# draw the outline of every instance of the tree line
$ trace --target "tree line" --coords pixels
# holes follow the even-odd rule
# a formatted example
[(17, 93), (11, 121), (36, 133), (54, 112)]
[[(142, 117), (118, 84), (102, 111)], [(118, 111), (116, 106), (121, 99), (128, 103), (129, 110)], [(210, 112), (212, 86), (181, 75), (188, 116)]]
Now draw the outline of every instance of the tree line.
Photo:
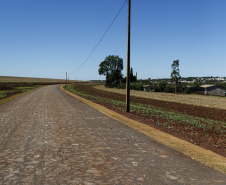
[[(143, 90), (143, 85), (151, 85), (153, 89), (157, 92), (184, 93), (189, 93), (188, 83), (185, 83), (181, 82), (181, 77), (179, 67), (179, 60), (174, 60), (171, 66), (172, 71), (171, 72), (170, 79), (171, 83), (169, 83), (165, 80), (158, 81), (157, 83), (153, 83), (152, 84), (150, 80), (138, 80), (136, 75), (133, 74), (133, 69), (131, 66), (130, 73), (130, 88), (136, 90)], [(119, 88), (123, 89), (126, 88), (126, 77), (124, 77), (122, 73), (123, 67), (123, 59), (116, 55), (109, 55), (99, 65), (99, 75), (105, 75), (106, 77), (105, 85), (106, 87), (115, 88)], [(200, 81), (195, 81), (192, 86), (198, 86), (203, 85)], [(226, 88), (226, 83), (219, 83), (215, 84)]]

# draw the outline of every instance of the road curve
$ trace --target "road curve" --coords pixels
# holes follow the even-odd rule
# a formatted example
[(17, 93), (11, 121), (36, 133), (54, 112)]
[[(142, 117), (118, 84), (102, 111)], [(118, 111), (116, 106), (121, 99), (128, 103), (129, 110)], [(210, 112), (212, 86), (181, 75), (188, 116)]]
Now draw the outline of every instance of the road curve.
[(0, 106), (0, 184), (85, 184), (89, 185), (96, 184), (183, 184), (225, 184), (226, 180), (226, 175), (197, 162), (175, 150), (165, 146), (129, 127), (104, 115), (98, 111), (60, 90), (59, 86), (53, 85), (40, 88), (3, 105)]

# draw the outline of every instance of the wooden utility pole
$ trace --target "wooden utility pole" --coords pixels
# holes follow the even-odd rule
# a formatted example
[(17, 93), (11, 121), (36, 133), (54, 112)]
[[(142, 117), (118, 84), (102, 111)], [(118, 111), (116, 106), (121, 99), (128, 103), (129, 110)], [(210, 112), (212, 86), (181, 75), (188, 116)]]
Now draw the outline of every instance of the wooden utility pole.
[(130, 112), (130, 22), (131, 6), (131, 0), (128, 0), (128, 36), (127, 51), (127, 71), (126, 86), (126, 111), (129, 112)]
[(66, 74), (66, 84), (64, 85), (67, 85), (67, 71)]

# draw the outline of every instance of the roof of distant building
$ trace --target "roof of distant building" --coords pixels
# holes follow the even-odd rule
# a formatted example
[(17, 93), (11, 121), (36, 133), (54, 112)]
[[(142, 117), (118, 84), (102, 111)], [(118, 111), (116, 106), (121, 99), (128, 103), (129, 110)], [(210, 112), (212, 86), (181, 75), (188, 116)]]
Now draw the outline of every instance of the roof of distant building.
[(212, 85), (206, 84), (207, 85), (203, 85), (199, 87), (206, 88), (211, 87), (216, 85)]

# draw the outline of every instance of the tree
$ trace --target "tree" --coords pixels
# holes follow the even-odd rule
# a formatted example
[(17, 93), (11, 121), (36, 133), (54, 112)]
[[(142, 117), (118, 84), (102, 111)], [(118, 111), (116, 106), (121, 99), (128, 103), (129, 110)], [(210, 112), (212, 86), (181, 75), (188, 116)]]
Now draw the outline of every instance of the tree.
[(178, 84), (179, 83), (181, 78), (180, 74), (179, 65), (179, 60), (174, 60), (171, 66), (172, 70), (171, 75), (171, 83), (172, 81), (175, 85), (175, 94), (177, 91), (176, 89)]
[(193, 83), (194, 86), (199, 86), (203, 85), (200, 79), (196, 79)]
[(130, 82), (136, 82), (137, 81), (136, 76), (137, 75), (133, 75), (133, 68), (131, 66), (130, 75)]
[(120, 82), (122, 79), (122, 73), (121, 73), (123, 69), (123, 59), (122, 59), (117, 56), (113, 55), (110, 55), (106, 57), (105, 60), (100, 63), (98, 73), (99, 71), (99, 75), (105, 75), (106, 77), (106, 83), (105, 85), (109, 87), (117, 87), (117, 86)]
[(158, 87), (160, 92), (164, 92), (164, 91), (167, 86), (167, 82), (164, 80), (162, 80), (157, 83), (157, 87)]

